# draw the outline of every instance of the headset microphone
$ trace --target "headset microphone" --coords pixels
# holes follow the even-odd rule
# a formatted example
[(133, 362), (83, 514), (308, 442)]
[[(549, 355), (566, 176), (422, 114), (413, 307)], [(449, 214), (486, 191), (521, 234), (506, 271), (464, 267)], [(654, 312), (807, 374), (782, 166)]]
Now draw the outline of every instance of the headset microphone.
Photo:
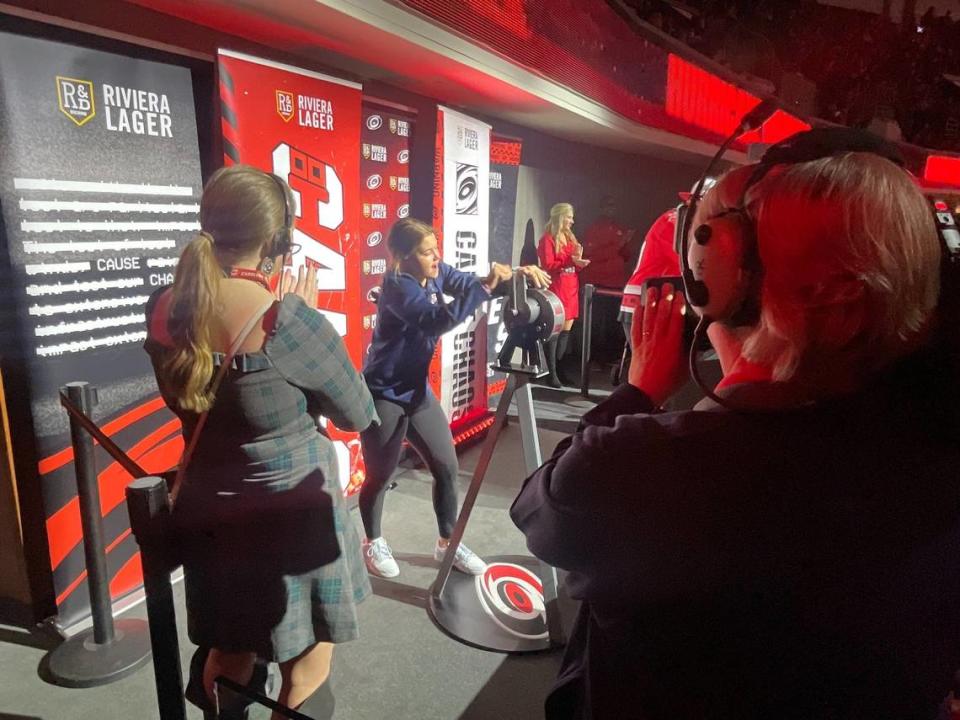
[(706, 179), (713, 174), (717, 165), (734, 141), (744, 133), (758, 128), (777, 111), (778, 105), (775, 99), (768, 99), (759, 103), (745, 115), (737, 126), (721, 145), (700, 177), (689, 203), (679, 208), (677, 221), (680, 235), (680, 256), (684, 291), (689, 304), (701, 310), (700, 320), (695, 329), (689, 352), (689, 373), (707, 397), (723, 406), (731, 407), (707, 386), (700, 375), (696, 361), (697, 349), (705, 344), (706, 329), (713, 320), (706, 310), (715, 311), (719, 318), (735, 311), (735, 301), (746, 289), (745, 278), (738, 263), (734, 268), (729, 262), (721, 264), (729, 269), (719, 275), (714, 271), (710, 279), (716, 296), (729, 298), (721, 307), (711, 307), (711, 292), (707, 285), (696, 273), (702, 274), (708, 264), (713, 265), (711, 255), (721, 255), (740, 257), (744, 255), (744, 238), (750, 227), (749, 219), (741, 212), (731, 212), (711, 223), (698, 227), (693, 236), (701, 253), (695, 269), (690, 266), (690, 227), (703, 193)]
[[(710, 304), (711, 294), (706, 284), (696, 275), (702, 268), (691, 268), (688, 260), (690, 228), (697, 206), (702, 198), (704, 186), (708, 177), (712, 175), (717, 165), (734, 141), (744, 133), (760, 127), (779, 108), (776, 100), (768, 99), (759, 103), (745, 115), (734, 130), (721, 145), (700, 177), (688, 204), (678, 210), (678, 224), (680, 236), (680, 256), (685, 293), (690, 304), (698, 308), (707, 308)], [(696, 243), (707, 253), (707, 246), (721, 234), (725, 241), (734, 241), (736, 228), (729, 228), (730, 232), (717, 232), (709, 224), (697, 228), (693, 235)], [(736, 284), (735, 278), (727, 278), (727, 285)], [(724, 241), (723, 251), (729, 251)]]

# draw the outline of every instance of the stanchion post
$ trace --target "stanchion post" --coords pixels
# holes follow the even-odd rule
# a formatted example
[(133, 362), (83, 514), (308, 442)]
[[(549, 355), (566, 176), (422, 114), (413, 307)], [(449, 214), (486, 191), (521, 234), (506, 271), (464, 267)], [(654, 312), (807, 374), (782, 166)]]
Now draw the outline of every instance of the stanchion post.
[[(93, 440), (72, 416), (69, 423), (74, 454), (79, 507), (83, 536), (84, 551), (92, 613), (94, 641), (102, 645), (113, 641), (115, 635), (112, 615), (99, 490), (95, 460)], [(71, 382), (65, 388), (68, 398), (87, 416), (91, 415), (91, 409), (97, 402), (96, 390), (86, 382)]]
[(595, 285), (587, 283), (584, 287), (584, 308), (582, 324), (583, 329), (582, 333), (581, 354), (581, 395), (587, 399), (589, 396), (589, 367), (592, 336), (592, 323), (593, 301), (595, 290)]
[[(53, 650), (46, 661), (47, 674), (54, 683), (69, 687), (92, 687), (116, 681), (135, 671), (150, 659), (150, 646), (147, 624), (137, 619), (113, 620), (98, 481), (93, 439), (71, 413), (70, 424), (89, 593), (91, 606), (93, 629), (74, 636)], [(96, 389), (85, 382), (74, 382), (66, 385), (64, 389), (67, 400), (85, 416), (89, 416), (91, 407), (96, 403)]]
[(164, 720), (186, 720), (182, 675), (175, 612), (170, 574), (175, 564), (171, 557), (169, 523), (170, 509), (166, 482), (161, 477), (144, 477), (134, 481), (125, 489), (131, 528), (140, 549), (150, 635), (153, 652), (153, 664), (160, 716)]

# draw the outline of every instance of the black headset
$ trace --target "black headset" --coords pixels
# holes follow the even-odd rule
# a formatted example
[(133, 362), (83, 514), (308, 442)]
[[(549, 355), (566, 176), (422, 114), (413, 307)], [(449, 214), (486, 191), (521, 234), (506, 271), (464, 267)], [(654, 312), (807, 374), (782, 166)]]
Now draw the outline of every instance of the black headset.
[(290, 200), (290, 192), (287, 184), (283, 179), (272, 173), (266, 173), (277, 185), (283, 201), (284, 211), (284, 217), (283, 226), (275, 232), (271, 245), (270, 257), (280, 256), (284, 257), (291, 252), (294, 246), (292, 239), (293, 211)]
[[(756, 227), (745, 206), (746, 195), (774, 166), (797, 164), (848, 152), (868, 152), (881, 156), (904, 168), (904, 159), (897, 146), (863, 130), (847, 128), (819, 128), (798, 133), (770, 147), (746, 182), (736, 206), (701, 223), (691, 234), (690, 230), (697, 207), (703, 196), (703, 184), (734, 140), (744, 132), (758, 127), (775, 111), (776, 105), (766, 100), (752, 110), (722, 145), (703, 173), (689, 202), (679, 209), (680, 256), (685, 294), (690, 305), (696, 307), (701, 315), (690, 350), (690, 374), (707, 396), (719, 404), (736, 409), (716, 395), (701, 379), (696, 364), (696, 348), (703, 345), (706, 329), (711, 322), (722, 320), (735, 325), (753, 324), (759, 316), (759, 287), (762, 271), (756, 239)], [(947, 207), (935, 207), (934, 218), (942, 246), (941, 311), (951, 316), (960, 309), (957, 298), (960, 293), (960, 237), (952, 214)]]

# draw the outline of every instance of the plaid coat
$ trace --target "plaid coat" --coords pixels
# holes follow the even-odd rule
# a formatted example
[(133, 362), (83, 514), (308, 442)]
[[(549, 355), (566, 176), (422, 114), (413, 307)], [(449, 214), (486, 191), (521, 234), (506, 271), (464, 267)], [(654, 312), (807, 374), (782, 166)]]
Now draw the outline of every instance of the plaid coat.
[[(186, 474), (173, 517), (181, 528), (190, 637), (197, 644), (232, 651), (252, 650), (279, 662), (290, 659), (317, 641), (341, 642), (357, 636), (356, 604), (371, 592), (356, 531), (348, 516), (339, 486), (337, 457), (332, 442), (318, 430), (315, 418), (322, 414), (343, 430), (362, 430), (377, 420), (371, 394), (347, 356), (343, 342), (327, 319), (290, 293), (279, 305), (275, 329), (260, 352), (237, 355), (220, 387)], [(181, 418), (188, 441), (198, 416), (181, 411), (166, 390), (160, 364), (169, 349), (150, 336), (144, 345), (154, 364), (160, 390), (171, 409)], [(155, 294), (147, 308), (148, 328), (156, 298)]]

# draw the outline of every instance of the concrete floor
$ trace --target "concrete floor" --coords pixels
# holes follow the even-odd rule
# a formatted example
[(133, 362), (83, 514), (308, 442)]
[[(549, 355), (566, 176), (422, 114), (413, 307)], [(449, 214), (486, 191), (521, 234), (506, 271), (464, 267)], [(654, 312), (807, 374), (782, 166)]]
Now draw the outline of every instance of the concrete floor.
[[(435, 720), (526, 719), (542, 717), (542, 702), (559, 665), (559, 653), (512, 656), (476, 650), (451, 639), (437, 629), (425, 612), (427, 589), (437, 574), (437, 565), (431, 556), (437, 533), (430, 498), (430, 477), (421, 470), (407, 467), (395, 476), (399, 486), (387, 495), (384, 530), (402, 569), (396, 580), (374, 580), (375, 595), (360, 606), (361, 639), (336, 648), (331, 683), (336, 702), (334, 717), (349, 720)], [(112, 685), (80, 690), (61, 688), (43, 681), (40, 669), (46, 654), (57, 639), (0, 625), (0, 720), (123, 720), (158, 717), (151, 664)], [(480, 555), (526, 555), (523, 538), (510, 521), (507, 510), (524, 476), (518, 425), (512, 421), (501, 435), (494, 457), (466, 532), (465, 542)], [(542, 453), (548, 457), (558, 441), (573, 429), (580, 414), (592, 404), (571, 393), (536, 389), (534, 395)], [(175, 586), (183, 667), (187, 667), (193, 647), (186, 638), (182, 584)], [(468, 484), (482, 446), (476, 445), (461, 454), (461, 499)], [(143, 605), (126, 612), (125, 617), (146, 617)], [(200, 718), (200, 712), (188, 705), (189, 718)], [(328, 718), (329, 711), (317, 710)]]

